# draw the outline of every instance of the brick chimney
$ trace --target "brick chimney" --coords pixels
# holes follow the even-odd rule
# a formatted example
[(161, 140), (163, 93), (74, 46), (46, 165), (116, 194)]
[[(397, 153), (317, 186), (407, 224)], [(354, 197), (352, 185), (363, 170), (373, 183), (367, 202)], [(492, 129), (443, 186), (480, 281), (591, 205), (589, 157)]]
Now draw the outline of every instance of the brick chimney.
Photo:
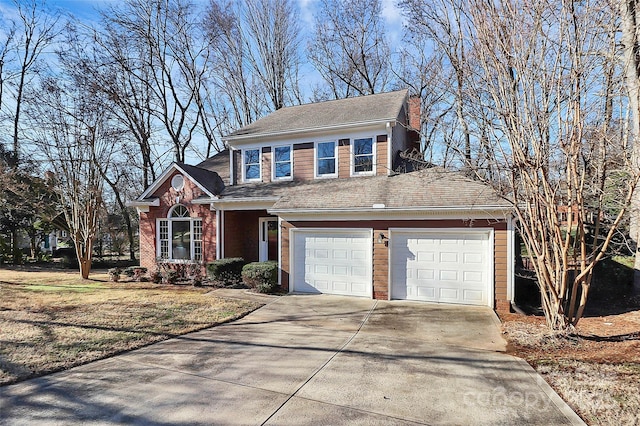
[(421, 102), (421, 98), (418, 96), (411, 96), (408, 100), (408, 124), (410, 128), (418, 131), (420, 130)]

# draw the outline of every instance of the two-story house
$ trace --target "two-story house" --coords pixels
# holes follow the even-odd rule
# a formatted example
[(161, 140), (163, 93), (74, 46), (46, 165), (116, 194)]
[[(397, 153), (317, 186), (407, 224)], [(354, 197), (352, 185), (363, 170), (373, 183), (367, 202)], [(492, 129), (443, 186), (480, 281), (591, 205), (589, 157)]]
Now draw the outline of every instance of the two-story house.
[(141, 265), (151, 267), (159, 257), (169, 262), (187, 259), (205, 262), (224, 257), (242, 257), (249, 261), (278, 260), (280, 269), (279, 281), (282, 288), (291, 292), (316, 292), (384, 299), (404, 299), (506, 307), (512, 297), (513, 234), (508, 205), (490, 188), (461, 175), (438, 168), (413, 171), (400, 154), (418, 146), (419, 104), (405, 90), (283, 108), (225, 137), (226, 150), (196, 166), (173, 163), (134, 203), (140, 212), (140, 237)]

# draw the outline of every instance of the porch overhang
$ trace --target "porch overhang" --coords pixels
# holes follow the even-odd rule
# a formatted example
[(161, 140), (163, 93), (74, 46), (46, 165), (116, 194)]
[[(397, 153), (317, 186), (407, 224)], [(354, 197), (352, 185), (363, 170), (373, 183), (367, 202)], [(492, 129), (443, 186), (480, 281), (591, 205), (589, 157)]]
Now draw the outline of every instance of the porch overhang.
[(138, 213), (138, 214), (144, 212), (148, 212), (150, 207), (158, 207), (160, 204), (160, 199), (156, 197), (153, 198), (139, 199), (125, 202), (125, 205), (129, 207), (135, 207)]

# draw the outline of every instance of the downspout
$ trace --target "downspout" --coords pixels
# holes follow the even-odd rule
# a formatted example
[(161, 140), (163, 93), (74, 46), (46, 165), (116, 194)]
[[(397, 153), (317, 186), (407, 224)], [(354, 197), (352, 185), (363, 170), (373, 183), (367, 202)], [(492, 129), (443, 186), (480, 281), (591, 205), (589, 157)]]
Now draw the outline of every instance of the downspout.
[[(222, 230), (221, 225), (221, 210), (217, 210), (215, 211), (216, 215), (216, 260), (222, 259), (221, 258), (221, 234)], [(214, 210), (213, 205), (212, 203), (211, 208), (211, 210)]]
[(514, 253), (515, 255), (514, 246), (515, 242), (514, 227), (514, 220), (512, 215), (509, 215), (507, 222), (507, 298), (512, 305), (515, 299), (514, 284), (514, 268), (515, 262)]
[(392, 166), (392, 130), (391, 123), (387, 121), (386, 125), (387, 135), (387, 175), (391, 175), (393, 171)]
[(225, 234), (224, 230), (225, 226), (225, 217), (224, 210), (219, 210), (220, 214), (220, 223), (221, 221), (220, 236), (221, 241), (220, 248), (220, 252), (221, 258), (225, 258), (225, 246), (224, 248)]
[(281, 217), (278, 217), (278, 286), (281, 287), (282, 285), (282, 234), (283, 224), (282, 226), (283, 221)]

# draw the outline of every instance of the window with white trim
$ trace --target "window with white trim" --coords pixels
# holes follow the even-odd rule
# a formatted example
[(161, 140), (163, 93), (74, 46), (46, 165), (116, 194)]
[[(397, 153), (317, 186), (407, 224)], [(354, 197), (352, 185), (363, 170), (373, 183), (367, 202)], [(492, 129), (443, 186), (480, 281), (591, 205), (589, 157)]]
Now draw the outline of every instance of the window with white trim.
[(330, 142), (320, 142), (316, 144), (316, 176), (319, 177), (337, 176), (337, 144), (334, 140)]
[(278, 146), (274, 147), (273, 152), (273, 176), (274, 180), (286, 179), (290, 179), (292, 176), (292, 150), (290, 145), (286, 146)]
[(157, 256), (162, 259), (167, 260), (188, 260), (201, 261), (203, 257), (202, 242), (202, 220), (198, 218), (191, 218), (188, 209), (183, 205), (180, 204), (173, 207), (170, 211), (166, 219), (158, 219), (158, 239)]
[(361, 138), (357, 139), (354, 139), (352, 143), (352, 174), (370, 174), (374, 172), (374, 145), (373, 138)]
[(255, 149), (250, 149), (244, 150), (243, 155), (243, 161), (244, 181), (255, 181), (261, 179), (261, 153), (259, 148)]

